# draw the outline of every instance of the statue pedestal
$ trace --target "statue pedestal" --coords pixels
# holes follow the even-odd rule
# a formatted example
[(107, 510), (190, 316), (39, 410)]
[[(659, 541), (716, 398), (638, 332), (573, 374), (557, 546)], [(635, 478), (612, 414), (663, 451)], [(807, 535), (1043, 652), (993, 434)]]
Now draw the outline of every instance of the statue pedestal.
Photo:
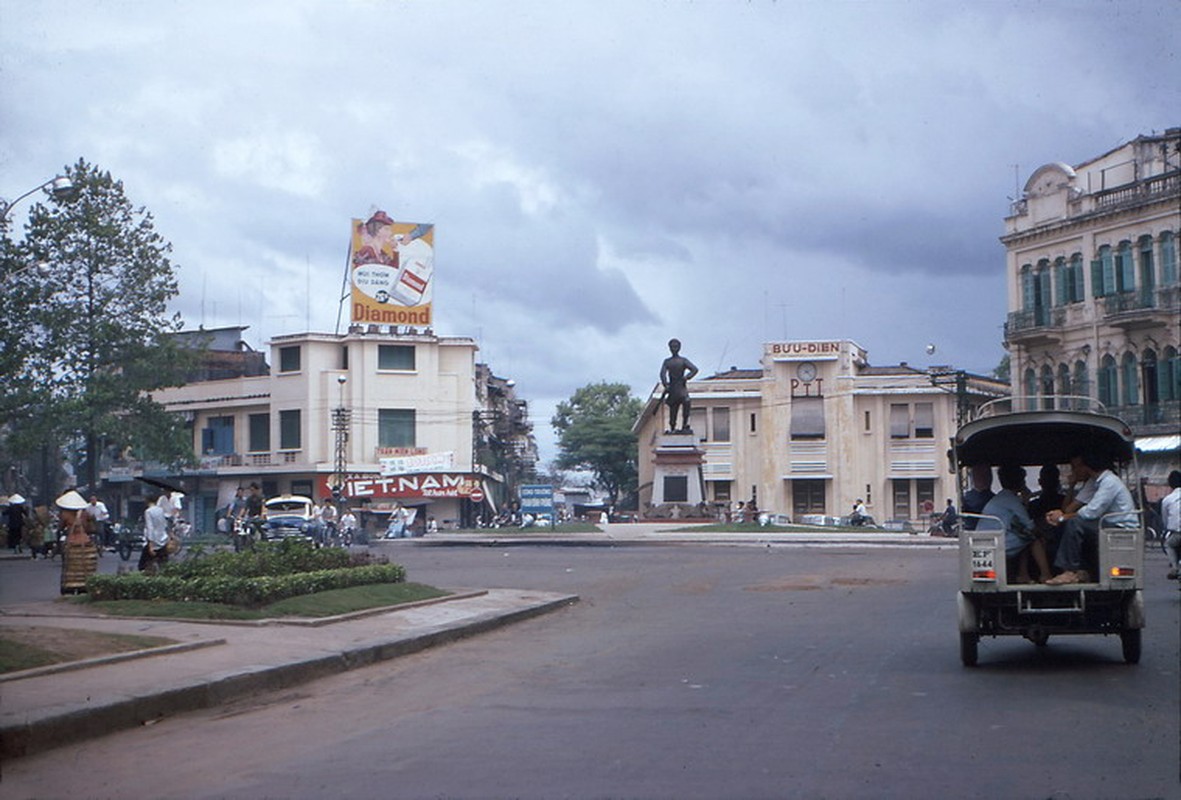
[(692, 431), (661, 434), (653, 451), (654, 472), (651, 504), (655, 507), (669, 506), (680, 507), (682, 514), (695, 514), (698, 506), (705, 500), (702, 466), (704, 459), (703, 451), (697, 446), (696, 438)]

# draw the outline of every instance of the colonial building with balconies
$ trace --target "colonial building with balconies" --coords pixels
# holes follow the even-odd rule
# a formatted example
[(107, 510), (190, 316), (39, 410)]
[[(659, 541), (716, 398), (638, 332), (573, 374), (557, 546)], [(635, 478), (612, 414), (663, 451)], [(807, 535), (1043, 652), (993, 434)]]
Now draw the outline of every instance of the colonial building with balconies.
[(1162, 135), (1142, 136), (1074, 168), (1062, 163), (1045, 164), (1033, 172), (1006, 220), (1006, 233), (1001, 239), (1007, 250), (1008, 317), (1005, 329), (1016, 406), (1041, 407), (1053, 396), (1089, 397), (1126, 421), (1136, 433), (1143, 453), (1142, 465), (1153, 482), (1162, 482), (1169, 468), (1176, 468), (1181, 420), (1181, 287), (1179, 283), (1178, 238), (1181, 234), (1181, 128), (1171, 128)]

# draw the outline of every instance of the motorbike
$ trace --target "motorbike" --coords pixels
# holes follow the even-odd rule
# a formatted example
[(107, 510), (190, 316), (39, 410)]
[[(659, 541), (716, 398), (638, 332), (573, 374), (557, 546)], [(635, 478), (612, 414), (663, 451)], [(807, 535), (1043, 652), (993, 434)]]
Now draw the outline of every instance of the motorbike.
[(235, 552), (240, 552), (244, 550), (253, 550), (255, 543), (261, 540), (263, 522), (260, 517), (247, 517), (246, 519), (233, 519), (233, 544)]
[(123, 561), (128, 561), (135, 549), (142, 549), (145, 541), (142, 529), (134, 529), (130, 526), (123, 523), (112, 523), (112, 532), (115, 539), (117, 552)]

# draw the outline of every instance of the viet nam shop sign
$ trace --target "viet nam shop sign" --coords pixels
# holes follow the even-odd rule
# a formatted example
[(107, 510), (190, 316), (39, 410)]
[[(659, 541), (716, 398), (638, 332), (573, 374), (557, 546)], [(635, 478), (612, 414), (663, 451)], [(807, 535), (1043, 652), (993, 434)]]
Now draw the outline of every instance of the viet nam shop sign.
[[(352, 499), (459, 498), (469, 498), (476, 489), (483, 490), (480, 476), (467, 473), (443, 472), (423, 473), (385, 476), (376, 474), (352, 474), (347, 476), (344, 485), (344, 495)], [(331, 489), (328, 485), (328, 475), (321, 478), (321, 494), (331, 494)]]

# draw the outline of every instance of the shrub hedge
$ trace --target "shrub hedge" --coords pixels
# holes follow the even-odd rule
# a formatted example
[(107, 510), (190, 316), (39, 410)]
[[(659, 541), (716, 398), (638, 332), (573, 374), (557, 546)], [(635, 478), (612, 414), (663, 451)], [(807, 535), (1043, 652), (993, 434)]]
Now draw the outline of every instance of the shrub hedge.
[(405, 580), (405, 569), (383, 558), (377, 563), (367, 554), (352, 556), (346, 551), (333, 548), (318, 549), (306, 542), (286, 540), (281, 542), (260, 544), (255, 550), (238, 553), (220, 552), (167, 565), (158, 575), (135, 573), (120, 575), (95, 574), (87, 579), (87, 593), (92, 600), (158, 600), (214, 602), (255, 608), (290, 597), (367, 584), (401, 582)]
[(250, 577), (273, 576), (312, 571), (343, 568), (373, 562), (368, 553), (360, 554), (360, 561), (355, 561), (348, 551), (336, 548), (316, 548), (309, 542), (291, 539), (257, 544), (254, 549), (241, 552), (215, 552), (169, 564), (161, 571), (161, 575), (181, 578), (210, 577)]
[(86, 581), (89, 598), (96, 601), (132, 599), (215, 602), (248, 607), (258, 607), (290, 597), (367, 584), (403, 582), (405, 578), (405, 568), (396, 564), (377, 564), (368, 566), (300, 572), (286, 575), (270, 575), (246, 577), (221, 575), (204, 575), (187, 578), (161, 574), (153, 576), (140, 573), (121, 575), (92, 574)]

